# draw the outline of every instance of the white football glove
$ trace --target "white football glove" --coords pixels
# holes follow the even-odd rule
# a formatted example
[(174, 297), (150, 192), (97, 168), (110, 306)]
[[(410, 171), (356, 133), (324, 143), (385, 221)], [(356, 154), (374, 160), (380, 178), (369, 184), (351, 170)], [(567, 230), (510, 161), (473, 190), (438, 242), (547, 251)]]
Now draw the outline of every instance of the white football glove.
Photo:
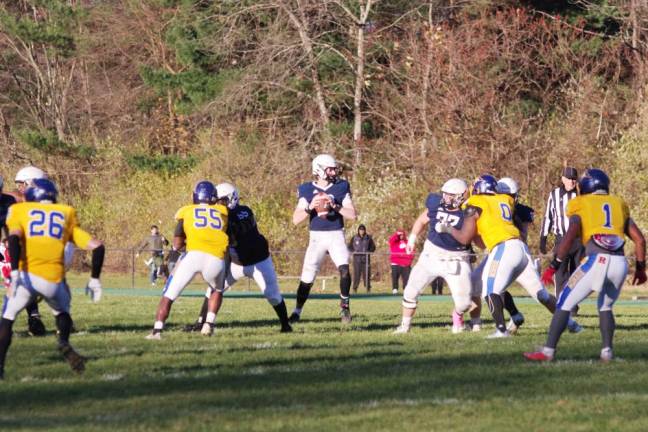
[(17, 270), (12, 270), (10, 273), (10, 284), (9, 289), (7, 293), (7, 297), (12, 297), (16, 292), (17, 287), (19, 279), (19, 271)]
[(450, 233), (452, 230), (452, 226), (450, 225), (446, 222), (437, 222), (435, 225), (435, 231), (439, 233)]
[(97, 278), (91, 278), (86, 287), (85, 291), (86, 295), (89, 295), (92, 301), (95, 303), (99, 302), (102, 296), (102, 286), (100, 280)]
[(417, 235), (413, 233), (409, 235), (407, 244), (405, 250), (408, 255), (413, 253), (415, 248), (416, 241)]

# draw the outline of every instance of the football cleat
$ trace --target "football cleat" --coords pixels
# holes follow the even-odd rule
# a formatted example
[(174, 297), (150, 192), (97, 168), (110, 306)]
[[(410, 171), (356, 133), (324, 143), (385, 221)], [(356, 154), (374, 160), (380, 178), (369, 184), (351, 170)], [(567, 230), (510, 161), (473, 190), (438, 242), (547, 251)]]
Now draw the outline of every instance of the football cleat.
[(509, 322), (507, 327), (507, 331), (512, 334), (515, 334), (519, 329), (525, 321), (524, 317), (521, 313), (515, 314), (517, 315), (512, 316)]
[(495, 332), (487, 336), (486, 338), (489, 339), (506, 338), (511, 337), (511, 334), (507, 331), (501, 332), (503, 331), (497, 330)]
[(201, 331), (202, 327), (202, 323), (198, 321), (195, 322), (191, 324), (188, 324), (183, 327), (183, 331), (188, 333)]
[(457, 326), (453, 325), (451, 329), (452, 334), (458, 334), (463, 332), (465, 328), (465, 325)]
[(280, 332), (283, 333), (288, 333), (293, 332), (293, 330), (291, 326), (287, 323), (288, 324), (282, 325)]
[(41, 316), (30, 316), (28, 319), (28, 333), (33, 336), (38, 337), (46, 335), (46, 330), (44, 325), (40, 317)]
[(351, 323), (352, 319), (350, 311), (348, 308), (341, 308), (340, 313), (341, 321), (343, 324), (347, 324)]
[(542, 351), (538, 351), (534, 352), (527, 352), (523, 353), (523, 355), (526, 359), (530, 361), (543, 362), (549, 362), (553, 360), (553, 356), (551, 354), (551, 356), (546, 354)]
[(145, 337), (145, 339), (150, 340), (161, 340), (161, 332), (157, 332), (153, 331)]
[(290, 315), (289, 319), (289, 323), (294, 324), (292, 323), (296, 323), (300, 321), (300, 314), (294, 312)]
[(59, 344), (59, 350), (74, 372), (81, 374), (85, 369), (85, 363), (86, 359), (75, 351), (71, 345), (67, 344)]
[(204, 323), (202, 326), (200, 333), (204, 336), (212, 336), (214, 331), (215, 325), (214, 323)]
[(605, 348), (601, 350), (600, 357), (600, 361), (604, 363), (608, 363), (612, 361), (614, 357), (613, 352), (611, 348)]
[(394, 334), (404, 334), (409, 333), (410, 329), (410, 327), (409, 326), (405, 326), (401, 324), (391, 333)]
[(482, 330), (482, 324), (481, 319), (471, 319), (466, 325), (465, 330), (467, 331), (478, 332)]
[(570, 319), (568, 322), (567, 327), (569, 332), (572, 333), (577, 334), (583, 331), (583, 327), (574, 320)]
[(397, 289), (393, 289), (392, 291), (392, 295), (398, 295), (398, 291)]

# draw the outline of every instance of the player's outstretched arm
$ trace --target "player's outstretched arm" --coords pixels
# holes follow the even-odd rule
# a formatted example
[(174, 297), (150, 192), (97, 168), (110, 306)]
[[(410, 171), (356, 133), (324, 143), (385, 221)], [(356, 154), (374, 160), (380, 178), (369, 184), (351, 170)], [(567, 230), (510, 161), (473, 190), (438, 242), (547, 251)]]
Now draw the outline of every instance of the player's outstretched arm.
[(91, 300), (96, 303), (100, 301), (102, 296), (102, 286), (100, 281), (100, 277), (105, 257), (105, 247), (100, 240), (92, 238), (87, 244), (85, 249), (92, 251), (91, 266), (91, 274), (90, 279), (86, 287), (86, 294), (90, 295)]
[(646, 274), (646, 243), (644, 235), (631, 218), (628, 220), (627, 233), (630, 238), (631, 238), (635, 245), (636, 267), (634, 276), (632, 281), (633, 285), (639, 285), (645, 283), (648, 278)]

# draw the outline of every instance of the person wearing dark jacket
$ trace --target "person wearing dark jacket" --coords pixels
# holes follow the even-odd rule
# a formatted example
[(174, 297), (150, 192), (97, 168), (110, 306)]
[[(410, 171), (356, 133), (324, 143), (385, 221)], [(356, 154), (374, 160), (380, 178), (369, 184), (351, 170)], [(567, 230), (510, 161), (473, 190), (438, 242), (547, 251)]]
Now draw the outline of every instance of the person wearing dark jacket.
[(371, 277), (370, 254), (375, 251), (375, 244), (371, 236), (367, 234), (365, 225), (360, 225), (358, 228), (357, 235), (353, 236), (349, 243), (348, 247), (353, 255), (353, 283), (352, 288), (355, 293), (360, 283), (361, 277), (368, 293), (371, 291)]

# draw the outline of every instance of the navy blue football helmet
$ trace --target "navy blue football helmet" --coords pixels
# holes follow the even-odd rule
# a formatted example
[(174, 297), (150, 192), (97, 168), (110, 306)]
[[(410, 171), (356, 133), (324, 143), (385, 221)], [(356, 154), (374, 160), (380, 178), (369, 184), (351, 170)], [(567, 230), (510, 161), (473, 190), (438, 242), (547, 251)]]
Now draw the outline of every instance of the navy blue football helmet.
[(579, 181), (579, 188), (581, 194), (589, 194), (593, 193), (597, 191), (604, 191), (609, 194), (609, 186), (610, 182), (609, 178), (605, 172), (599, 169), (592, 168), (585, 171), (585, 172)]
[(193, 195), (193, 203), (196, 204), (202, 203), (207, 204), (215, 204), (217, 200), (217, 195), (216, 188), (212, 182), (204, 180), (196, 184), (194, 188)]
[(497, 179), (491, 175), (485, 174), (478, 177), (476, 181), (473, 183), (473, 187), (472, 194), (478, 195), (481, 194), (496, 194), (497, 183)]
[(49, 201), (53, 203), (57, 203), (58, 192), (56, 186), (51, 180), (42, 178), (44, 179), (36, 179), (32, 180), (31, 184), (25, 192), (25, 199), (29, 202), (36, 202)]

